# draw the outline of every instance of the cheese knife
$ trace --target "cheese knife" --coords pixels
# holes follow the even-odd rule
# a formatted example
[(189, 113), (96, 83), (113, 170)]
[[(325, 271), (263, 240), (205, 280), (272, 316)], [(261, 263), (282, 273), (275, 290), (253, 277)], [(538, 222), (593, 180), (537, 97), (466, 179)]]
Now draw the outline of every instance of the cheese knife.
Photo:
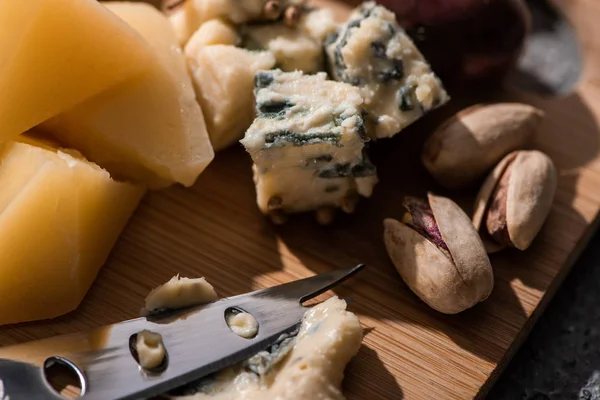
[[(146, 398), (158, 395), (191, 382), (246, 359), (276, 343), (282, 335), (297, 329), (307, 309), (302, 303), (322, 294), (365, 268), (362, 264), (354, 267), (337, 270), (273, 287), (219, 300), (205, 305), (167, 312), (126, 321), (95, 329), (89, 332), (64, 335), (7, 347), (0, 349), (0, 400), (40, 400), (45, 399), (58, 400), (63, 398), (53, 389), (44, 372), (55, 363), (69, 368), (76, 373), (80, 381), (82, 400), (130, 399)], [(147, 371), (140, 367), (132, 351), (131, 340), (139, 331), (148, 330), (161, 335), (167, 353), (160, 371)], [(225, 320), (225, 313), (232, 309), (240, 310), (251, 314), (258, 321), (258, 334), (249, 340), (239, 336), (230, 329)]]

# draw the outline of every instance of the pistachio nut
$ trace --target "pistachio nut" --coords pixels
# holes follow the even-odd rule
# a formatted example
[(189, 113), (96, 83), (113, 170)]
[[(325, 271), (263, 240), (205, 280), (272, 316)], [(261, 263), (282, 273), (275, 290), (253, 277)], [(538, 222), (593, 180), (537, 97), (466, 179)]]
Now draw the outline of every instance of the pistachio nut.
[(556, 170), (552, 161), (549, 157), (540, 151), (515, 151), (506, 156), (487, 177), (476, 199), (473, 223), (480, 234), (488, 253), (493, 253), (507, 247), (514, 247), (521, 250), (528, 248), (540, 230), (548, 215), (552, 205), (556, 190), (557, 178)]
[(543, 112), (529, 105), (517, 103), (500, 103), (491, 105), (478, 105), (470, 107), (460, 112), (442, 124), (425, 143), (422, 155), (422, 162), (434, 178), (443, 186), (453, 189), (462, 188), (472, 184), (487, 173), (500, 159), (510, 152), (524, 147), (533, 135), (541, 123)]
[(407, 210), (402, 222), (390, 218), (384, 220), (384, 240), (387, 251), (401, 277), (413, 292), (431, 307), (440, 312), (448, 314), (458, 313), (486, 299), (492, 291), (494, 283), (493, 274), (489, 259), (481, 240), (469, 218), (459, 206), (448, 198), (428, 194), (427, 201), (410, 197), (405, 199), (403, 205)]

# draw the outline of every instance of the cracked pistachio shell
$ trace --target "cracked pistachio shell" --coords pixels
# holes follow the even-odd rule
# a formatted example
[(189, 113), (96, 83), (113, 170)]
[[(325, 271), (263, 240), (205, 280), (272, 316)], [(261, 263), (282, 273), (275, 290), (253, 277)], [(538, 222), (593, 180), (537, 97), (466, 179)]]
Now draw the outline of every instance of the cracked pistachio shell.
[(493, 289), (494, 281), (493, 274), (489, 259), (481, 241), (469, 218), (456, 203), (447, 198), (428, 194), (428, 200), (440, 232), (452, 257), (449, 257), (433, 243), (410, 227), (394, 219), (385, 219), (384, 224), (384, 242), (391, 260), (404, 281), (417, 296), (431, 307), (440, 312), (448, 314), (455, 314), (471, 307), (487, 298)]
[(486, 174), (503, 157), (510, 152), (524, 147), (531, 138), (541, 123), (543, 112), (529, 105), (517, 103), (499, 103), (490, 105), (475, 105), (460, 112), (441, 125), (425, 143), (422, 155), (422, 162), (429, 172), (441, 185), (452, 189), (463, 188), (473, 183)]
[(486, 228), (486, 218), (492, 195), (498, 183), (510, 167), (510, 173), (506, 198), (506, 227), (509, 238), (515, 248), (524, 250), (528, 248), (541, 229), (550, 211), (555, 195), (557, 183), (557, 174), (553, 161), (545, 154), (536, 150), (530, 151), (516, 151), (506, 156), (487, 177), (476, 199), (473, 223), (476, 229), (481, 233), (487, 250), (490, 254), (506, 247), (493, 241)]

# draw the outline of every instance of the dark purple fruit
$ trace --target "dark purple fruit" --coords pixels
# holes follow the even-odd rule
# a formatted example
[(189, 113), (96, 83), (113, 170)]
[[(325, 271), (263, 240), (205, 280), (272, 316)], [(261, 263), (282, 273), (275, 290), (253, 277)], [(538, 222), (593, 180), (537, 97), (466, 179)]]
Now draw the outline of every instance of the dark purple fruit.
[(524, 0), (379, 0), (380, 3), (395, 12), (399, 22), (413, 39), (434, 70), (448, 87), (460, 89), (470, 86), (493, 85), (500, 83), (506, 74), (516, 62), (530, 28), (530, 14)]

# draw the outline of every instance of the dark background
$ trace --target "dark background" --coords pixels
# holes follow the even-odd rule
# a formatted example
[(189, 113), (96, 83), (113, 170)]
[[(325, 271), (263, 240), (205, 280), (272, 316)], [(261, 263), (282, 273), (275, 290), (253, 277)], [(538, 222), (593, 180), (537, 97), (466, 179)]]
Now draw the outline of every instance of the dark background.
[(492, 400), (530, 400), (563, 399), (600, 400), (600, 231), (593, 238), (552, 301), (534, 328), (527, 340), (491, 390), (487, 399)]

